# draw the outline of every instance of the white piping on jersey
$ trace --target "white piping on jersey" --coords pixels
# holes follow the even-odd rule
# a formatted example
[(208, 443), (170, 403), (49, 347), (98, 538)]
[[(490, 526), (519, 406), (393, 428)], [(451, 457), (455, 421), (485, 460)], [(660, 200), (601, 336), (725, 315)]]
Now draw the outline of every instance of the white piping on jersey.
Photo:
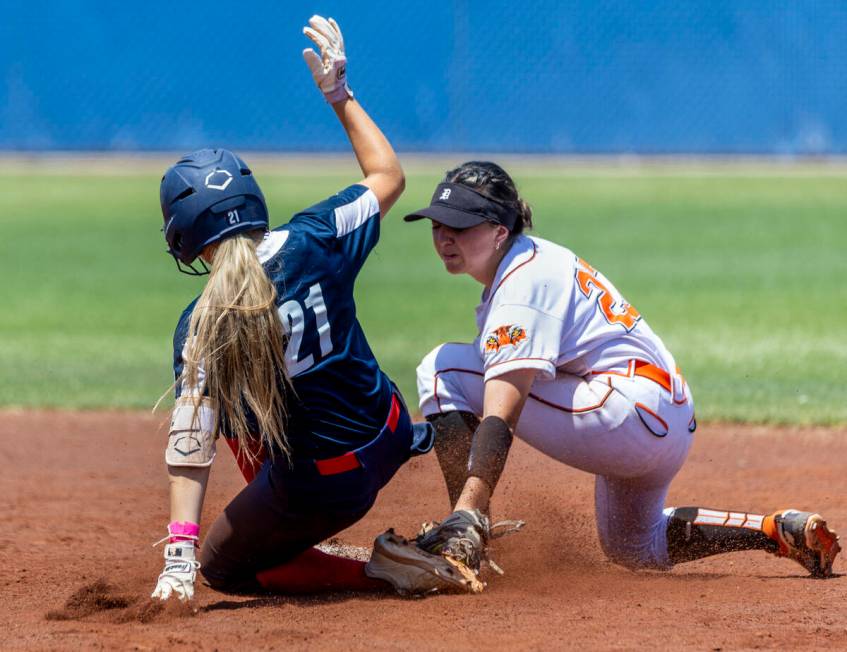
[(288, 230), (282, 230), (280, 231), (271, 231), (266, 234), (263, 240), (256, 248), (256, 252), (259, 262), (263, 264), (272, 258), (282, 247), (287, 240), (289, 234)]
[(372, 217), (379, 213), (379, 204), (376, 196), (371, 189), (367, 189), (362, 195), (352, 202), (338, 207), (334, 211), (337, 234), (339, 238), (355, 230)]

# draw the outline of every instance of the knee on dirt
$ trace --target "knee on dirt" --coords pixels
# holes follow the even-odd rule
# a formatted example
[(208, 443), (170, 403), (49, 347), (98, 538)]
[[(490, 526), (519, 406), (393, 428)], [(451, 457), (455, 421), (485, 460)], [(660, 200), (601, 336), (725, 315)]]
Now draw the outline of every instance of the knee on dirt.
[(601, 547), (607, 559), (617, 565), (633, 570), (670, 570), (672, 565), (667, 558), (661, 559), (656, 553), (653, 546), (649, 543), (632, 541), (624, 533), (610, 536), (600, 536)]
[(262, 591), (255, 574), (238, 567), (225, 563), (220, 555), (216, 555), (204, 545), (200, 552), (200, 572), (208, 585), (215, 590), (227, 593), (253, 593)]

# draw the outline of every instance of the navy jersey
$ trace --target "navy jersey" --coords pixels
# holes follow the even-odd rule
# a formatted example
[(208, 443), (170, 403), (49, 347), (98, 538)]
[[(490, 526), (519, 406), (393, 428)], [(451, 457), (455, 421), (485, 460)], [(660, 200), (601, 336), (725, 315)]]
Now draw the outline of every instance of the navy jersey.
[[(287, 435), (294, 457), (324, 458), (337, 455), (362, 445), (375, 437), (384, 425), (390, 406), (392, 386), (386, 375), (380, 370), (357, 319), (353, 295), (354, 282), (360, 269), (379, 237), (380, 220), (378, 200), (372, 191), (361, 185), (354, 185), (325, 200), (296, 214), (289, 223), (268, 233), (257, 249), (257, 255), (276, 288), (278, 312), (289, 337), (286, 353), (286, 364), (295, 391), (287, 391), (286, 400), (289, 413)], [(191, 312), (197, 299), (185, 309), (178, 323), (174, 338), (174, 371), (178, 379), (183, 367), (183, 354)], [(186, 389), (178, 386), (177, 395)]]

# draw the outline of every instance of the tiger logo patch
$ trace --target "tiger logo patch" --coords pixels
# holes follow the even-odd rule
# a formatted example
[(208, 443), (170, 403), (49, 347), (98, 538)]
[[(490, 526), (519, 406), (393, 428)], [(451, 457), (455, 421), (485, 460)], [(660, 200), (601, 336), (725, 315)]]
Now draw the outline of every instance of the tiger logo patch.
[(510, 325), (512, 324), (499, 327), (490, 333), (485, 340), (485, 353), (496, 352), (505, 346), (511, 345), (517, 347), (518, 343), (528, 338), (525, 329), (518, 325)]

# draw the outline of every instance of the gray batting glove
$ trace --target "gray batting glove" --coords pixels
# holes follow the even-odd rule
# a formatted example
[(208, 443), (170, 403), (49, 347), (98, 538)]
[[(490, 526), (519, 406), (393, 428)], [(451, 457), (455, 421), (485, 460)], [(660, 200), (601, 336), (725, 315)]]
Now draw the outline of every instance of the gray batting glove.
[(354, 96), (347, 83), (346, 68), (347, 61), (344, 48), (344, 40), (340, 29), (333, 18), (326, 19), (315, 14), (309, 21), (310, 27), (303, 27), (303, 33), (313, 41), (320, 51), (320, 56), (311, 48), (303, 49), (303, 56), (309, 67), (316, 84), (323, 93), (328, 103), (334, 104)]

